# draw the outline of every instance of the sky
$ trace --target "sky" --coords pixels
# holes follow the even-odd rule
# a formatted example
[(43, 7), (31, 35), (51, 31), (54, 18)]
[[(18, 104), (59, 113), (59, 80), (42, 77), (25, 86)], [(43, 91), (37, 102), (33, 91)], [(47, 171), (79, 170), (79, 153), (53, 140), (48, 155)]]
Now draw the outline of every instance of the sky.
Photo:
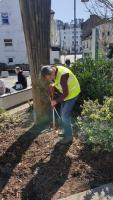
[[(70, 22), (74, 17), (73, 18), (74, 14), (73, 15), (74, 11), (74, 0), (52, 0), (52, 8), (55, 12), (55, 17), (56, 19), (60, 19), (64, 21), (65, 22)], [(89, 16), (89, 14), (84, 4), (80, 2), (82, 1), (80, 0), (76, 0), (77, 6), (77, 18), (82, 18), (87, 19)]]

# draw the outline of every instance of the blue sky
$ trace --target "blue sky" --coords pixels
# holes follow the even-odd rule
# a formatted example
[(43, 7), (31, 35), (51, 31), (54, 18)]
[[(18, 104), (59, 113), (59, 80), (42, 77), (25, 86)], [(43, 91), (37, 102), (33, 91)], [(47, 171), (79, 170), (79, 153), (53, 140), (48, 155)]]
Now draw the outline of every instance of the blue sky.
[[(52, 0), (52, 8), (55, 12), (55, 17), (56, 19), (60, 19), (64, 21), (65, 22), (70, 22), (73, 17), (74, 13), (73, 15), (74, 10), (73, 12), (74, 8), (73, 9), (74, 5), (74, 0)], [(80, 0), (76, 0), (77, 4), (77, 18), (82, 18), (87, 19), (89, 16), (89, 14), (84, 4), (80, 2), (82, 1)]]

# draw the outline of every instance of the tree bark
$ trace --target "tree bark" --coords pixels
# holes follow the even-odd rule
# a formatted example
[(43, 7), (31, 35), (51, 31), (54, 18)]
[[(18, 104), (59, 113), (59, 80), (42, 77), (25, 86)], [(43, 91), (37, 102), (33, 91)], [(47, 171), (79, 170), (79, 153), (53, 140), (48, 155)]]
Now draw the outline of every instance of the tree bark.
[(42, 118), (47, 115), (48, 111), (49, 111), (48, 88), (47, 84), (46, 84), (40, 80), (39, 76), (41, 67), (41, 65), (46, 65), (50, 63), (50, 22), (51, 4), (51, 0), (19, 0), (20, 2), (20, 6), (22, 17), (24, 31), (27, 49), (30, 68), (31, 73), (32, 87), (33, 98), (34, 104), (35, 122), (37, 122)]

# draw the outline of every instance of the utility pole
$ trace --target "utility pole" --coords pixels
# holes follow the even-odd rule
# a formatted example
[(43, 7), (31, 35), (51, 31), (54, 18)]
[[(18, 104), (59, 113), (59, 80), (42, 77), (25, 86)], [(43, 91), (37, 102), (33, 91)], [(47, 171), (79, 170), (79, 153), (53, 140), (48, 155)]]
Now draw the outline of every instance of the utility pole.
[(36, 123), (40, 121), (42, 119), (47, 116), (48, 112), (49, 104), (47, 84), (45, 86), (43, 83), (40, 78), (40, 73), (41, 65), (47, 65), (49, 64), (50, 56), (50, 25), (51, 5), (51, 0), (19, 0), (22, 17), (24, 31), (28, 55), (30, 69), (32, 84), (33, 101), (34, 105), (34, 118)]
[[(77, 16), (76, 18), (76, 11), (77, 7), (76, 4), (76, 0), (74, 0), (74, 50), (75, 62), (76, 60), (76, 45), (77, 47), (76, 42), (76, 29), (77, 25), (76, 20)], [(81, 2), (85, 2), (83, 3), (90, 1), (88, 0), (81, 0)]]
[(75, 62), (76, 60), (76, 0), (74, 0), (74, 52)]

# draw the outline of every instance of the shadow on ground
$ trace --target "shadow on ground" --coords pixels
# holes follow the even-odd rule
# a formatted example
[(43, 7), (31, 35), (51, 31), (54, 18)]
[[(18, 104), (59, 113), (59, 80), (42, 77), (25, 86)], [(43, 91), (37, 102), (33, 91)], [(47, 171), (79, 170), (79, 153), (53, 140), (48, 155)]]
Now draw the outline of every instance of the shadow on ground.
[[(32, 179), (24, 189), (22, 195), (22, 200), (28, 200), (26, 199), (33, 200), (51, 200), (62, 185), (64, 185), (65, 182), (68, 178), (68, 176), (71, 164), (71, 159), (66, 156), (67, 151), (68, 152), (70, 145), (71, 144), (66, 145), (62, 145), (59, 143), (57, 143), (54, 148), (53, 153), (52, 151), (51, 156), (49, 161), (45, 163), (41, 161), (34, 166), (33, 167), (33, 171), (35, 171), (33, 179)], [(59, 154), (60, 152), (60, 156)]]
[(19, 137), (7, 150), (0, 158), (0, 194), (8, 182), (10, 178), (12, 175), (13, 171), (21, 160), (21, 159), (23, 155), (27, 150), (30, 146), (35, 138), (40, 134), (42, 130), (47, 127), (47, 124), (42, 124), (40, 127), (34, 126), (27, 132)]

